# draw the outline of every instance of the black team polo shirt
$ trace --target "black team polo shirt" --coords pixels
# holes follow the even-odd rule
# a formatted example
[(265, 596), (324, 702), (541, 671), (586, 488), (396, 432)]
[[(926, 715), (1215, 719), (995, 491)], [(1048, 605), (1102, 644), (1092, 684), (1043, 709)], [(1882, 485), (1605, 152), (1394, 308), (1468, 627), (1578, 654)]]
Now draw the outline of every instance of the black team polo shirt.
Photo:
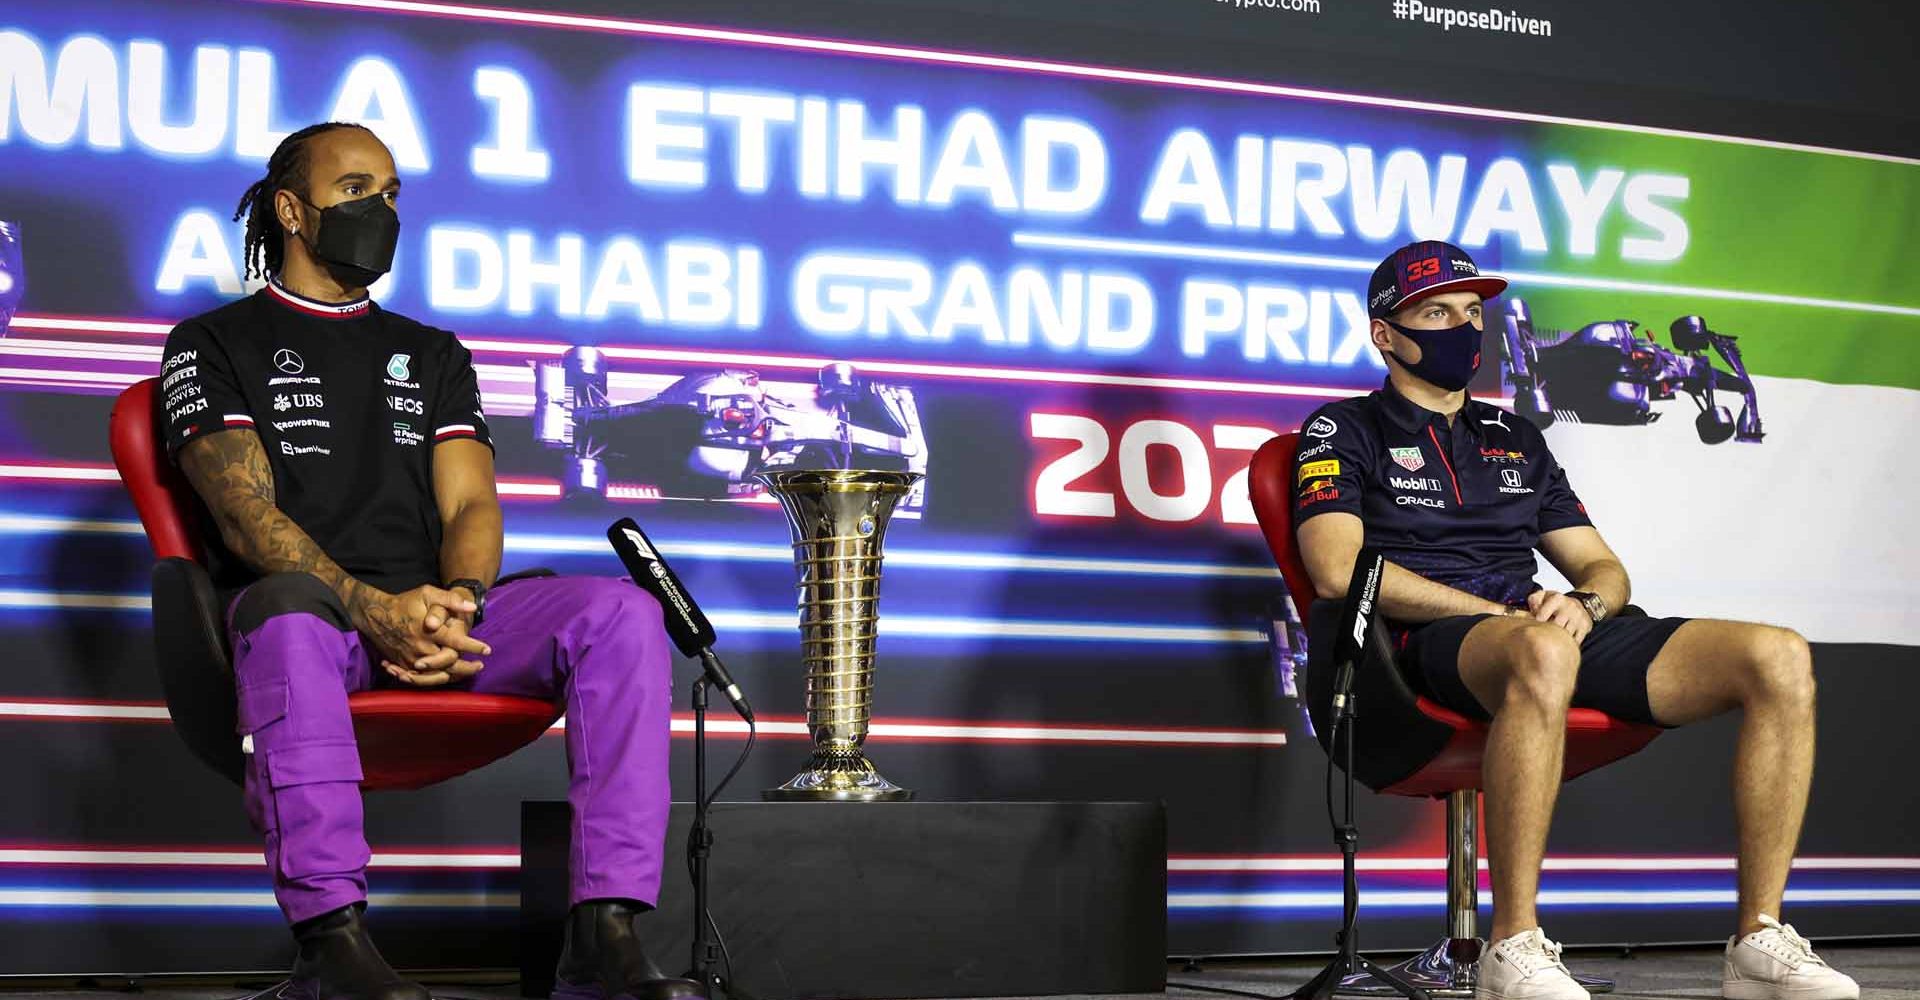
[(1295, 523), (1334, 510), (1361, 517), (1367, 545), (1378, 547), (1387, 560), (1428, 579), (1504, 604), (1517, 605), (1535, 588), (1535, 549), (1543, 533), (1592, 524), (1538, 427), (1501, 408), (1469, 397), (1451, 426), (1444, 415), (1426, 409), (1401, 396), (1389, 381), (1378, 391), (1321, 406), (1304, 425), (1296, 458)]
[[(432, 487), (432, 454), (437, 442), (469, 437), (491, 446), (470, 353), (452, 334), (384, 310), (367, 298), (339, 305), (308, 300), (271, 283), (253, 295), (179, 323), (166, 340), (159, 393), (169, 454), (202, 437), (244, 427), (259, 434), (271, 465), (277, 505), (348, 573), (367, 584), (395, 593), (440, 580), (439, 553), (443, 530)], [(209, 523), (205, 532), (214, 586), (227, 595), (259, 576), (226, 550)]]

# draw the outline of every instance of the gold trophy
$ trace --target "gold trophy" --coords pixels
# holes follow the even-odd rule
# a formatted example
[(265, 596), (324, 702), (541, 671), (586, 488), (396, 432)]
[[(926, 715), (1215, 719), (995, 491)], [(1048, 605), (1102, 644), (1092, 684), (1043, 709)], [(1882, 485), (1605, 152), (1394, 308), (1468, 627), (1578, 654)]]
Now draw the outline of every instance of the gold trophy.
[(883, 538), (895, 505), (922, 478), (919, 473), (854, 470), (791, 470), (758, 474), (757, 478), (780, 502), (787, 515), (793, 539), (797, 576), (799, 618), (806, 675), (807, 720), (814, 746), (808, 766), (782, 786), (762, 792), (764, 799), (788, 801), (904, 801), (915, 794), (882, 777), (862, 749), (870, 724)]

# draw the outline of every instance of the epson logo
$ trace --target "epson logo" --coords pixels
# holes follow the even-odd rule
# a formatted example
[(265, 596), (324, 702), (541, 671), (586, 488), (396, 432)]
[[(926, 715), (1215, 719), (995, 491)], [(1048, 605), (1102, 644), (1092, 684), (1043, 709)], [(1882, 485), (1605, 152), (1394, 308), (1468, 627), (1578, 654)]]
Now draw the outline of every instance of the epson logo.
[(197, 360), (197, 350), (185, 350), (166, 359), (163, 365), (163, 370), (169, 370), (186, 363)]

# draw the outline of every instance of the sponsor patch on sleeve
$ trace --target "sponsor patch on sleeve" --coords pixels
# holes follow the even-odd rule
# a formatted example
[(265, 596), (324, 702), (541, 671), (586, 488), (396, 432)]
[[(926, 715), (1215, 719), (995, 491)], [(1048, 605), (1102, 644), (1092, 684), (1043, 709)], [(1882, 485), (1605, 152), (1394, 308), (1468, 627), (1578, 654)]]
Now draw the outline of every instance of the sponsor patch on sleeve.
[(1342, 470), (1338, 459), (1329, 459), (1303, 464), (1298, 471), (1298, 480), (1304, 482), (1311, 479), (1338, 476)]

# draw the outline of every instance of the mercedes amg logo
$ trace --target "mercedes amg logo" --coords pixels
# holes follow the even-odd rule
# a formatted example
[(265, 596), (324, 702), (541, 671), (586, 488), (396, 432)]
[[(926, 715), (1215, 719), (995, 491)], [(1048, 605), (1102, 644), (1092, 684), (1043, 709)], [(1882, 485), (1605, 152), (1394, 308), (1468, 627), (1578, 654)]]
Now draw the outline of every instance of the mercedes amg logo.
[(281, 349), (276, 352), (273, 360), (276, 367), (283, 372), (289, 374), (300, 374), (304, 369), (303, 359), (295, 352), (289, 349)]

